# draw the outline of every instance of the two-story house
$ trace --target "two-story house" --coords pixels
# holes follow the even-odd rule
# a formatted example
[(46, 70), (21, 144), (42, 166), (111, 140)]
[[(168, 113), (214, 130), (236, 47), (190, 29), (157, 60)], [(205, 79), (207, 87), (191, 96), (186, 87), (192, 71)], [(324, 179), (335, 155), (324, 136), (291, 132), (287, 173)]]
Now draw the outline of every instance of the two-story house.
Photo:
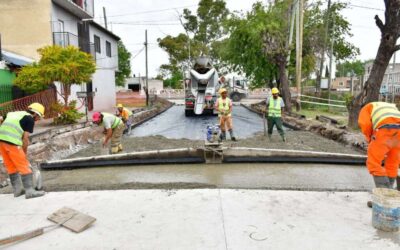
[[(400, 96), (400, 63), (395, 63), (394, 66), (391, 62), (387, 68), (385, 72), (384, 77), (381, 84), (380, 93), (384, 96), (388, 95), (389, 96)], [(366, 82), (369, 77), (372, 69), (373, 61), (366, 63), (364, 67), (365, 68), (364, 79)]]
[(91, 91), (95, 92), (95, 97), (89, 100), (89, 110), (93, 109), (97, 110), (112, 109), (115, 105), (115, 73), (118, 69), (118, 65), (117, 42), (121, 39), (108, 30), (93, 21), (94, 15), (94, 0), (24, 0), (12, 1), (0, 0), (0, 32), (2, 35), (2, 45), (4, 49), (39, 61), (37, 49), (47, 45), (55, 45), (66, 46), (71, 45), (79, 47), (84, 52), (91, 53), (96, 61), (97, 69), (92, 78), (93, 81), (80, 86), (76, 85), (71, 90), (71, 100), (76, 98), (76, 91)]

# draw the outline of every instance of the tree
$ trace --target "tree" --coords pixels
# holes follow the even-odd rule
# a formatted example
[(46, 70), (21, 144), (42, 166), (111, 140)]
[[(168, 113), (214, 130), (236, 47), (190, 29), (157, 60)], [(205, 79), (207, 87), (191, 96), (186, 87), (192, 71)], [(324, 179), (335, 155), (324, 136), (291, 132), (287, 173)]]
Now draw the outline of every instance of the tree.
[[(159, 46), (167, 52), (169, 56), (169, 65), (171, 69), (174, 68), (181, 69), (190, 65), (189, 58), (189, 45), (191, 58), (195, 58), (201, 55), (209, 56), (213, 61), (214, 63), (218, 63), (215, 55), (217, 54), (216, 50), (219, 46), (213, 46), (225, 33), (222, 23), (226, 20), (229, 12), (227, 8), (224, 0), (200, 0), (196, 14), (194, 14), (188, 9), (184, 9), (182, 17), (182, 25), (186, 32), (186, 34), (181, 33), (176, 36), (169, 35), (163, 38), (158, 39)], [(169, 72), (170, 75), (176, 74), (176, 72)], [(193, 34), (192, 38), (189, 37), (189, 33)]]
[[(289, 44), (289, 31), (291, 15), (293, 15), (292, 6), (295, 1), (291, 0), (275, 0), (270, 2), (266, 7), (259, 3), (254, 4), (252, 10), (244, 15), (233, 15), (226, 23), (229, 35), (229, 37), (223, 41), (223, 45), (219, 52), (219, 56), (224, 60), (229, 62), (235, 70), (242, 70), (246, 75), (252, 79), (252, 83), (256, 86), (265, 86), (267, 81), (270, 86), (276, 78), (276, 85), (282, 89), (282, 93), (288, 110), (290, 110), (290, 98), (289, 83), (286, 72), (289, 71), (289, 79), (294, 78), (296, 61), (295, 54), (295, 46)], [(317, 57), (321, 52), (321, 49), (324, 42), (321, 35), (324, 29), (324, 13), (321, 1), (306, 2), (304, 13), (304, 32), (302, 74), (305, 78), (315, 71), (316, 67)], [(336, 57), (342, 59), (351, 57), (358, 53), (358, 49), (346, 41), (345, 37), (351, 35), (349, 31), (350, 25), (339, 12), (345, 7), (338, 4), (331, 9), (333, 18), (337, 24), (331, 30), (332, 34), (335, 38), (334, 51)], [(290, 61), (287, 61), (287, 57), (290, 53)]]
[(126, 78), (128, 78), (131, 74), (131, 61), (130, 63), (131, 54), (126, 48), (122, 41), (118, 41), (118, 70), (115, 75), (115, 81), (117, 86), (124, 86)]
[(381, 33), (381, 39), (375, 60), (374, 60), (370, 74), (360, 94), (353, 99), (348, 108), (349, 110), (349, 118), (348, 125), (351, 127), (356, 127), (358, 123), (358, 116), (362, 106), (370, 102), (377, 101), (379, 98), (379, 92), (386, 69), (394, 52), (400, 50), (400, 45), (396, 45), (397, 41), (400, 36), (400, 0), (384, 0), (385, 6), (385, 24), (377, 14), (375, 17), (375, 22)]
[(90, 54), (80, 51), (76, 46), (69, 46), (64, 48), (59, 46), (47, 46), (37, 50), (41, 57), (39, 62), (22, 68), (14, 82), (15, 85), (28, 92), (33, 93), (45, 89), (54, 82), (58, 82), (61, 84), (62, 88), (61, 94), (64, 100), (64, 107), (68, 108), (68, 100), (70, 93), (70, 87), (74, 84), (81, 84), (89, 81), (96, 68), (95, 62)]
[(173, 89), (181, 89), (182, 87), (182, 82), (183, 78), (182, 73), (179, 69), (175, 67), (170, 65), (165, 64), (160, 66), (159, 75), (155, 78), (163, 81), (164, 87), (169, 87)]
[(364, 75), (365, 68), (364, 70), (365, 63), (359, 60), (355, 60), (357, 61), (346, 61), (342, 63), (337, 64), (337, 68), (336, 77), (346, 77), (353, 74), (355, 76), (359, 76)]

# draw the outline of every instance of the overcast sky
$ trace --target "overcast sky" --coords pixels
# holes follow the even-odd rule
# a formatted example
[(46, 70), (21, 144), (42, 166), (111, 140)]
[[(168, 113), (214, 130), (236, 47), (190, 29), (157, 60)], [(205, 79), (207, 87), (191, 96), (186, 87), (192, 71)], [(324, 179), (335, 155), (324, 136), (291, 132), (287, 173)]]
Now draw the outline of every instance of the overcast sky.
[[(104, 25), (102, 8), (105, 7), (108, 19), (109, 27), (116, 35), (120, 36), (127, 48), (132, 54), (132, 73), (138, 75), (145, 75), (145, 54), (143, 49), (143, 45), (145, 37), (145, 30), (148, 29), (149, 57), (149, 76), (153, 77), (157, 75), (158, 69), (161, 64), (168, 63), (168, 56), (157, 44), (157, 39), (170, 35), (174, 36), (185, 31), (179, 23), (178, 12), (182, 13), (183, 8), (189, 8), (195, 13), (199, 0), (95, 0), (95, 13), (96, 21)], [(380, 38), (380, 33), (374, 22), (374, 17), (377, 13), (384, 21), (384, 0), (350, 0), (350, 7), (343, 13), (352, 25), (352, 32), (354, 36), (348, 39), (360, 49), (361, 54), (358, 58), (364, 60), (374, 58), (376, 54)], [(232, 11), (249, 11), (253, 3), (258, 2), (255, 0), (226, 0), (228, 8)], [(332, 0), (333, 3), (338, 0)]]

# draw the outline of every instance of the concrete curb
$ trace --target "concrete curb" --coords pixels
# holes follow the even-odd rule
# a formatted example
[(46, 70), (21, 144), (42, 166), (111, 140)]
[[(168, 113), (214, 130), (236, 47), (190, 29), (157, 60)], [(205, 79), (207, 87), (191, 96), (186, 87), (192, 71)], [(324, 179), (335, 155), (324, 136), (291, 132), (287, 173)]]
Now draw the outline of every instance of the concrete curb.
[[(202, 148), (197, 149), (191, 148), (180, 148), (176, 149), (137, 152), (111, 155), (107, 155), (69, 159), (49, 161), (40, 164), (41, 168), (47, 170), (63, 169), (82, 168), (106, 166), (111, 166), (155, 164), (162, 164), (205, 163), (205, 150)], [(321, 152), (309, 151), (287, 150), (274, 149), (252, 148), (236, 147), (238, 148), (223, 148), (223, 162), (228, 163), (242, 163), (246, 162), (271, 163), (316, 163), (341, 164), (364, 165), (366, 157), (362, 155), (342, 154)]]

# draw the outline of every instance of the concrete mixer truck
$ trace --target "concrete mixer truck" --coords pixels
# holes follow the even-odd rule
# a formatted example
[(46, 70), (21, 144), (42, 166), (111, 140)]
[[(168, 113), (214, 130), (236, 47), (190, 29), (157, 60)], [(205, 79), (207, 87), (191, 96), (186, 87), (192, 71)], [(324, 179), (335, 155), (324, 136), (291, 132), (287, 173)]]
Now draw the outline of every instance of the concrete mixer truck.
[(207, 113), (212, 114), (216, 114), (214, 108), (215, 103), (217, 99), (217, 92), (219, 88), (218, 80), (219, 80), (218, 74), (216, 70), (212, 65), (210, 59), (206, 57), (201, 57), (195, 60), (195, 64), (189, 72), (186, 72), (185, 79), (185, 115), (188, 116), (197, 115), (201, 115)]

